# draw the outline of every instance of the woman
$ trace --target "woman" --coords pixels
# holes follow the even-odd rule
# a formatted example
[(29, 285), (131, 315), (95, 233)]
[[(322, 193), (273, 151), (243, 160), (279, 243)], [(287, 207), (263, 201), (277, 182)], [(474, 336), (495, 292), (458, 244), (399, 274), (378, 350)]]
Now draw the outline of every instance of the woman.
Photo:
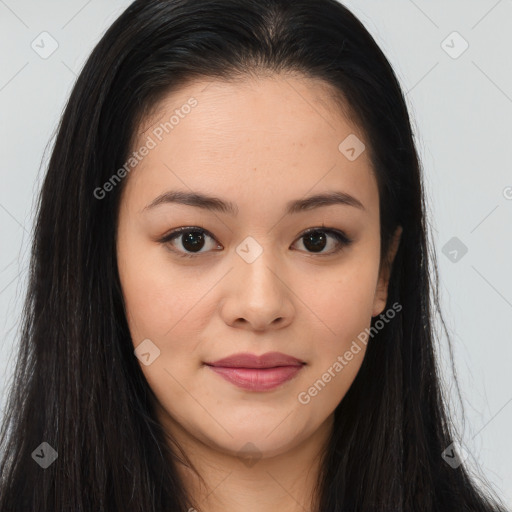
[(136, 0), (98, 43), (79, 77), (66, 107), (40, 198), (20, 356), (3, 432), (1, 510), (76, 511), (294, 510), (321, 511), (498, 511), (498, 502), (472, 482), (454, 442), (441, 393), (435, 357), (430, 296), (439, 307), (430, 268), (421, 173), (404, 98), (389, 63), (365, 28), (347, 9), (333, 0)]

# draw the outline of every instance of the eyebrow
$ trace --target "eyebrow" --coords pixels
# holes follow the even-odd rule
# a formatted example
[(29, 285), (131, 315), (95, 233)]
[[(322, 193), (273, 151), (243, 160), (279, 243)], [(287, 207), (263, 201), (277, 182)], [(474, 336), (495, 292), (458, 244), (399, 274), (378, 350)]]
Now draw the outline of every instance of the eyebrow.
[[(169, 191), (158, 196), (142, 210), (151, 209), (163, 204), (175, 203), (187, 205), (211, 211), (237, 216), (239, 211), (236, 204), (222, 199), (197, 192), (175, 191)], [(285, 210), (285, 214), (293, 214), (331, 205), (345, 205), (354, 207), (365, 211), (363, 204), (356, 198), (346, 193), (337, 191), (334, 191), (315, 195), (301, 199), (289, 201), (286, 205)]]

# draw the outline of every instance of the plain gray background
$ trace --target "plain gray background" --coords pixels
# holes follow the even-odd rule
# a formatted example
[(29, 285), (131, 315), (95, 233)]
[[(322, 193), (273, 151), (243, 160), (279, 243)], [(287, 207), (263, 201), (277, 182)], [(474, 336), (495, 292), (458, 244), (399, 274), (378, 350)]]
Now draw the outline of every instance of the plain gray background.
[[(424, 171), (433, 244), (438, 260), (443, 311), (454, 345), (454, 356), (467, 420), (463, 422), (448, 364), (446, 339), (442, 335), (441, 362), (446, 389), (452, 398), (449, 404), (460, 434), (460, 445), (466, 449), (470, 466), (479, 465), (483, 474), (512, 506), (512, 366), (512, 164), (512, 0), (433, 1), (421, 0), (352, 0), (344, 3), (360, 18), (382, 48), (397, 73), (407, 99)], [(0, 226), (0, 386), (2, 411), (16, 353), (20, 313), (25, 290), (35, 198), (51, 148), (54, 131), (75, 80), (89, 53), (107, 28), (131, 2), (120, 0), (45, 0), (0, 0), (0, 36), (2, 63), (0, 70), (1, 153)], [(48, 56), (52, 44), (59, 46)]]

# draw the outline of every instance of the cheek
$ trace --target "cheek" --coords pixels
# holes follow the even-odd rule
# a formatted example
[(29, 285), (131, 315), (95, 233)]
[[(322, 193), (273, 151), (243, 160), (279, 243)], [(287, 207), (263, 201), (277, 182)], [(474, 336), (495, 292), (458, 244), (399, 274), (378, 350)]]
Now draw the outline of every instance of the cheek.
[(187, 316), (201, 295), (200, 281), (183, 272), (173, 268), (166, 253), (156, 246), (148, 247), (145, 243), (134, 244), (127, 240), (119, 245), (118, 260), (119, 272), (127, 314), (128, 323), (135, 344), (140, 339), (148, 338), (160, 340), (187, 321)]
[[(364, 358), (373, 307), (378, 270), (378, 253), (367, 246), (367, 251), (360, 252), (327, 279), (318, 283), (313, 292), (308, 293), (308, 304), (320, 319), (321, 335), (312, 333), (315, 343), (312, 358), (314, 362), (312, 366), (307, 385), (303, 390), (313, 403), (309, 404), (315, 409), (321, 410), (334, 408), (346, 393), (356, 376)], [(325, 387), (329, 392), (321, 393)]]
[(375, 274), (371, 266), (366, 268), (366, 272), (360, 270), (344, 274), (343, 278), (330, 282), (324, 291), (330, 290), (322, 296), (312, 297), (314, 308), (321, 313), (320, 317), (322, 328), (320, 336), (312, 331), (314, 347), (311, 353), (312, 363), (296, 397), (299, 407), (304, 407), (304, 411), (308, 411), (310, 421), (334, 411), (349, 389), (357, 375), (364, 359), (368, 338), (367, 330), (370, 326), (375, 283)]
[(173, 268), (162, 252), (148, 246), (143, 249), (132, 247), (127, 244), (120, 246), (118, 262), (120, 279), (125, 303), (127, 320), (134, 348), (144, 340), (149, 339), (153, 351), (157, 350), (158, 355), (147, 366), (141, 361), (140, 367), (150, 387), (160, 399), (165, 399), (172, 388), (172, 397), (186, 400), (186, 396), (178, 382), (186, 382), (188, 376), (197, 371), (198, 362), (195, 356), (195, 337), (193, 333), (200, 330), (200, 323), (205, 320), (200, 307), (200, 299), (207, 291), (198, 279), (194, 279), (179, 270)]
[(316, 315), (323, 326), (325, 336), (321, 338), (326, 344), (339, 343), (357, 334), (366, 327), (370, 325), (375, 295), (378, 273), (378, 260), (367, 252), (367, 255), (356, 255), (337, 269), (317, 277), (314, 284), (309, 283), (300, 293), (307, 298), (307, 305)]
[(195, 379), (202, 363), (200, 336), (213, 313), (217, 302), (211, 299), (211, 290), (219, 279), (218, 275), (206, 274), (187, 266), (181, 267), (170, 261), (169, 255), (159, 248), (145, 246), (141, 243), (132, 245), (120, 246), (119, 271), (125, 303), (127, 320), (135, 350), (143, 340), (149, 339), (158, 355), (148, 366), (141, 361), (140, 367), (149, 385), (159, 399), (164, 403), (170, 395), (181, 403), (187, 403), (188, 396), (183, 387), (192, 390), (202, 384)]

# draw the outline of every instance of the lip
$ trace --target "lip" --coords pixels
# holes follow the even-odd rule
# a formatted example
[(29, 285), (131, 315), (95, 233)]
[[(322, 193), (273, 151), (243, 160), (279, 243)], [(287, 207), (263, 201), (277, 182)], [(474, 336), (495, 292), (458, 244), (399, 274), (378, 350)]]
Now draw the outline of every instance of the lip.
[(206, 363), (207, 365), (217, 367), (246, 368), (271, 368), (281, 366), (298, 366), (304, 364), (302, 361), (294, 357), (278, 352), (269, 352), (259, 356), (249, 353), (240, 353), (229, 356), (210, 363)]
[(306, 363), (294, 357), (277, 352), (270, 352), (260, 356), (248, 353), (240, 353), (209, 363), (205, 363), (208, 367), (224, 379), (241, 388), (253, 391), (265, 391), (273, 389), (280, 386), (295, 376), (302, 368)]

